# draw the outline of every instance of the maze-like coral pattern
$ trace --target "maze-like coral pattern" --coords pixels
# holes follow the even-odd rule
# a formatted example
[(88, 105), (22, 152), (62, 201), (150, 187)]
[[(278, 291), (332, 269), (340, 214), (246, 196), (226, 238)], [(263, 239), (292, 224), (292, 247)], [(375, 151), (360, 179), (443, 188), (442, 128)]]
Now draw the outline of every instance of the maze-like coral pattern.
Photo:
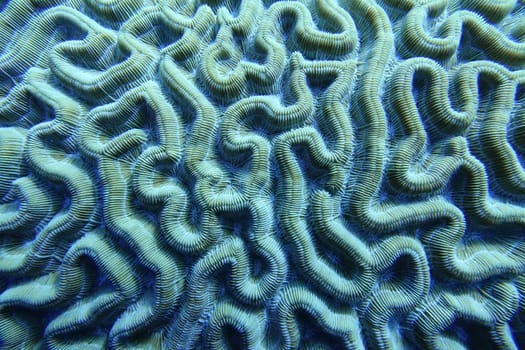
[(0, 2), (0, 349), (182, 349), (205, 348), (280, 349), (525, 349), (525, 3), (515, 0), (315, 0), (272, 2), (265, 0), (15, 0)]

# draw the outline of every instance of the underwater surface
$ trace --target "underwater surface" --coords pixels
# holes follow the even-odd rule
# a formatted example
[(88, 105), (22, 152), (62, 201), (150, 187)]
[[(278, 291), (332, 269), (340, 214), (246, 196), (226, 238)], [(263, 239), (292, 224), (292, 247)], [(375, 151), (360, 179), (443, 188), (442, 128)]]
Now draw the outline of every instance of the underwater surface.
[(0, 349), (525, 349), (525, 1), (478, 0), (307, 0), (303, 1), (221, 0), (16, 0), (0, 2)]

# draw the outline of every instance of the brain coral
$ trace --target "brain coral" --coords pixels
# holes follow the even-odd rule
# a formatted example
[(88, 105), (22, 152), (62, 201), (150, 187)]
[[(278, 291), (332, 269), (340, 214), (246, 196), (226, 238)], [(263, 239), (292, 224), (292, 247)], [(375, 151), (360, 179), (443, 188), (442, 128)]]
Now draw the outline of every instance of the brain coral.
[(308, 0), (275, 2), (263, 0), (16, 0), (0, 2), (0, 349), (199, 349), (204, 348), (281, 349), (525, 349), (525, 3), (521, 0)]

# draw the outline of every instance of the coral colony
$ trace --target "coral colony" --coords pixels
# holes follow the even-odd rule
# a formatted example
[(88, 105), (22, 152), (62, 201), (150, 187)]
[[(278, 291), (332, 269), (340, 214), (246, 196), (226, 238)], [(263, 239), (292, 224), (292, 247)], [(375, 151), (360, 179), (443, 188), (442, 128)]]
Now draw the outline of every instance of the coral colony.
[(314, 0), (273, 2), (265, 0), (1, 0), (0, 4), (0, 349), (525, 349), (525, 2), (521, 0)]

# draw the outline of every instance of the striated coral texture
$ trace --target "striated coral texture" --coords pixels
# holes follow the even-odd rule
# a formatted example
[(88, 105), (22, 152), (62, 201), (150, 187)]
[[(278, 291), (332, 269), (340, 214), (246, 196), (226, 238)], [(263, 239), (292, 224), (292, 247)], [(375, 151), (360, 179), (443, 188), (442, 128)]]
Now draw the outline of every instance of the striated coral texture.
[(264, 0), (16, 0), (0, 2), (0, 349), (512, 349), (525, 348), (525, 3), (521, 0), (312, 0), (275, 2)]

